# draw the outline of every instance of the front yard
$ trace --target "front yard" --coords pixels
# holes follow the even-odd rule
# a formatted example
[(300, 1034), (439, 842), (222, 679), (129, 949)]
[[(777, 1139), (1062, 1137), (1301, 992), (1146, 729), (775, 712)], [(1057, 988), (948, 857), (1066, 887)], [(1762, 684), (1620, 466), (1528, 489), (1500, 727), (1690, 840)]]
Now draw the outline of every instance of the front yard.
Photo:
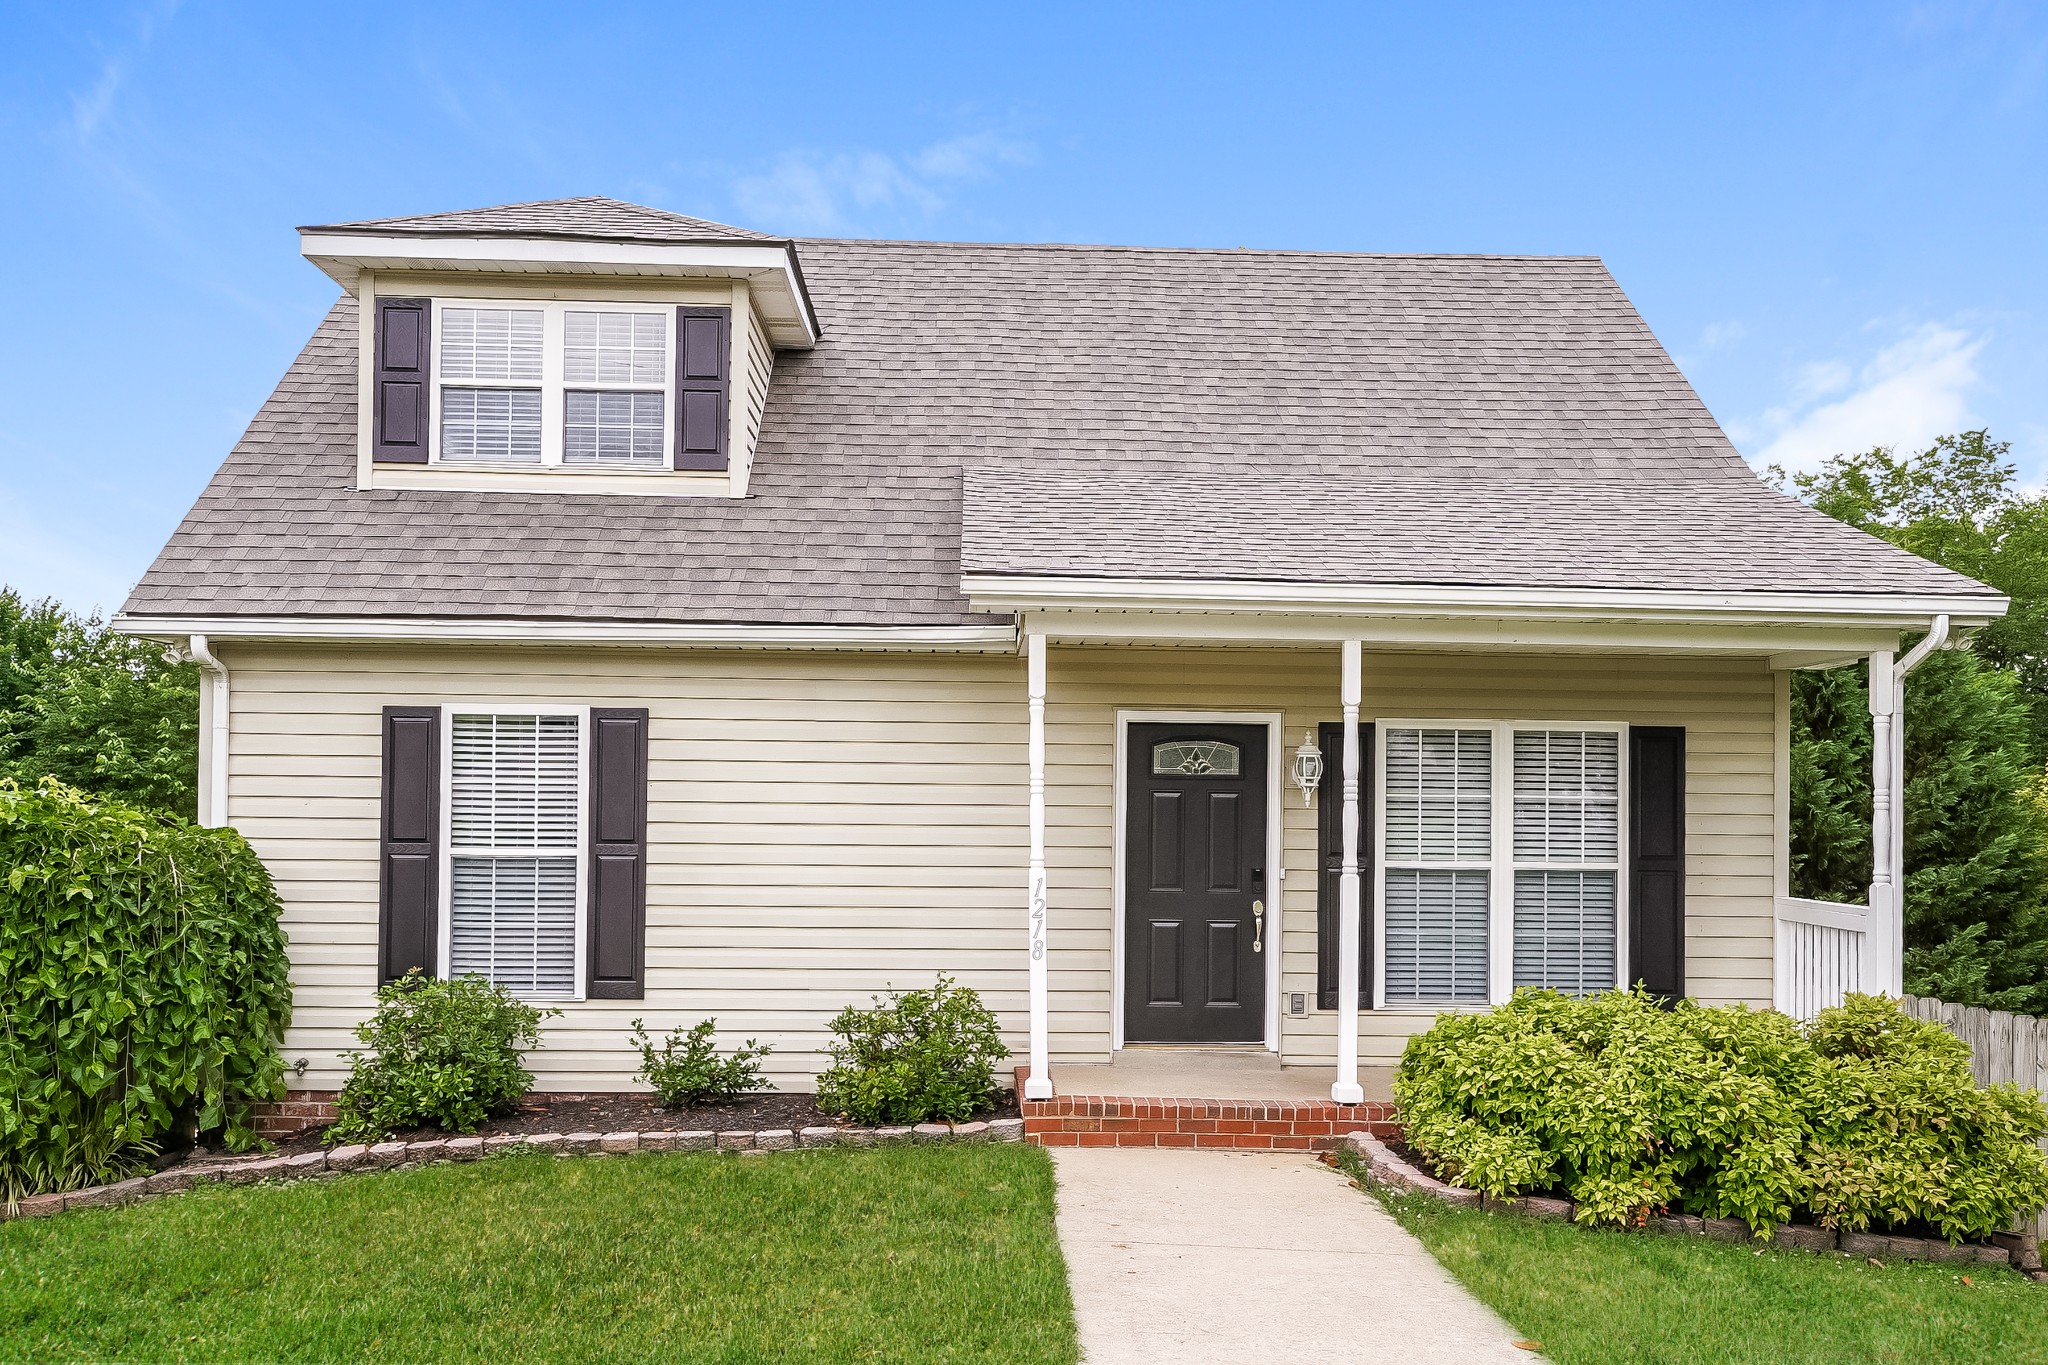
[(133, 1206), (0, 1224), (0, 1358), (41, 1360), (558, 1362), (583, 1360), (1073, 1362), (1079, 1354), (1054, 1222), (1051, 1163), (1035, 1148), (976, 1144), (750, 1157), (656, 1153), (599, 1160), (519, 1156), (280, 1186), (209, 1188)]
[(1990, 1363), (2048, 1362), (2048, 1286), (2034, 1285), (2011, 1270), (1914, 1263), (1877, 1266), (1849, 1257), (1753, 1248), (1703, 1239), (1588, 1230), (1569, 1224), (1450, 1207), (1422, 1195), (1387, 1198), (1392, 1212), (1463, 1284), (1559, 1365), (1611, 1365), (1615, 1362), (1790, 1365), (1867, 1361)]

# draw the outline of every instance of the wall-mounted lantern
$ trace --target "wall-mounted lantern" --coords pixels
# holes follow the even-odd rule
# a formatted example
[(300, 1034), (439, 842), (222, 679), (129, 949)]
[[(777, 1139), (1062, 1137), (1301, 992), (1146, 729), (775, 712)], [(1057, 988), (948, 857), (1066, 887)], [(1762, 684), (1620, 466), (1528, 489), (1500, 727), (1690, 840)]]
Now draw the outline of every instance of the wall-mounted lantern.
[(1296, 749), (1292, 763), (1292, 778), (1304, 797), (1304, 806), (1310, 806), (1324, 771), (1324, 759), (1311, 730), (1306, 732), (1303, 744)]

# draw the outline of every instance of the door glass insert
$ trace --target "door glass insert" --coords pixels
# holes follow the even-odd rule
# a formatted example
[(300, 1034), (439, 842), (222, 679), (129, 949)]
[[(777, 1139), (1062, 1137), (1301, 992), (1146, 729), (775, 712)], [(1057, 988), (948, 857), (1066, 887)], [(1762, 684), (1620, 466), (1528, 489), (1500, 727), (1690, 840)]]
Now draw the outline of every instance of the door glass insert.
[(1217, 740), (1176, 740), (1156, 744), (1153, 749), (1153, 774), (1159, 775), (1208, 776), (1232, 777), (1240, 775), (1240, 752), (1238, 746)]

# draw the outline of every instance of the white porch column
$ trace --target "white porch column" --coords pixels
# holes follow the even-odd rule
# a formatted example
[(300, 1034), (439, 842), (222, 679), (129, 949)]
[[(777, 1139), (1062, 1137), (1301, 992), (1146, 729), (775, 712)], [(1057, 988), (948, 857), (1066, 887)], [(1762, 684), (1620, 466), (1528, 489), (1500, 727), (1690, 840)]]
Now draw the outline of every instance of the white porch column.
[(1029, 806), (1028, 935), (1029, 957), (1029, 1070), (1025, 1090), (1026, 1099), (1047, 1099), (1053, 1096), (1049, 1065), (1046, 860), (1045, 855), (1045, 703), (1047, 684), (1047, 639), (1041, 632), (1026, 636), (1027, 666)]
[(1361, 922), (1361, 884), (1359, 864), (1361, 746), (1359, 720), (1362, 691), (1362, 643), (1356, 639), (1343, 640), (1340, 691), (1343, 724), (1342, 855), (1339, 886), (1338, 965), (1336, 1021), (1337, 1031), (1337, 1071), (1331, 1090), (1332, 1100), (1344, 1104), (1362, 1103), (1364, 1096), (1358, 1080), (1358, 1035), (1359, 953)]
[(1901, 800), (1894, 787), (1901, 771), (1896, 743), (1896, 707), (1900, 691), (1892, 651), (1878, 651), (1869, 657), (1868, 704), (1873, 724), (1872, 785), (1873, 878), (1868, 894), (1872, 926), (1866, 938), (1861, 985), (1864, 989), (1898, 995), (1899, 963), (1891, 945), (1902, 940), (1899, 895), (1894, 879), (1899, 863), (1894, 851)]

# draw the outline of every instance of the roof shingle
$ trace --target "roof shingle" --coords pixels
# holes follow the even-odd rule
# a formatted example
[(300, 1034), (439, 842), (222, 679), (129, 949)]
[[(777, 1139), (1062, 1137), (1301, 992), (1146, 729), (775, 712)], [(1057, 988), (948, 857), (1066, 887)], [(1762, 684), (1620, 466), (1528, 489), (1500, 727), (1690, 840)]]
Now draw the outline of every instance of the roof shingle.
[(376, 233), (390, 235), (473, 235), (575, 237), (666, 242), (780, 241), (767, 234), (598, 196), (518, 203), (468, 210), (302, 227), (301, 232)]
[[(1213, 571), (1314, 580), (1957, 593), (1976, 585), (1763, 490), (1597, 259), (1409, 256), (811, 240), (798, 244), (815, 302), (835, 324), (815, 349), (778, 357), (747, 500), (356, 489), (356, 303), (339, 300), (129, 600), (130, 613), (528, 617), (720, 622), (947, 624), (976, 621), (961, 593), (963, 514), (968, 566), (987, 571), (1169, 574)], [(1284, 536), (1273, 519), (1291, 516), (1316, 529)]]

